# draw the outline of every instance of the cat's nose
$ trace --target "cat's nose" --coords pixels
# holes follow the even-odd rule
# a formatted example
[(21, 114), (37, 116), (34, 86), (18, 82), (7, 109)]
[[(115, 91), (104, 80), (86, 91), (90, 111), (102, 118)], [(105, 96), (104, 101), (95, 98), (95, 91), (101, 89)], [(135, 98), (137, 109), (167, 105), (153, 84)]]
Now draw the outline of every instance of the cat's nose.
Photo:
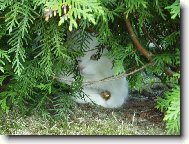
[(79, 64), (79, 69), (82, 71), (84, 68), (84, 66), (80, 65)]

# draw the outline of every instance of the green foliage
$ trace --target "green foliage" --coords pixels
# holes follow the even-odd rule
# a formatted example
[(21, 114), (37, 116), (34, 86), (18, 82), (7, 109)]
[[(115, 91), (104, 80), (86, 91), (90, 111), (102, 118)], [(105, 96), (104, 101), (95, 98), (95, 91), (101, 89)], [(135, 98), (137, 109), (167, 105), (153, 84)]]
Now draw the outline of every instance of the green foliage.
[(128, 17), (128, 15), (133, 13), (141, 7), (143, 8), (147, 8), (147, 6), (148, 2), (145, 0), (139, 0), (141, 1), (135, 0), (125, 0), (126, 8), (126, 17)]
[[(144, 49), (153, 54), (152, 59), (152, 65), (147, 67), (141, 72), (128, 76), (129, 84), (131, 89), (142, 90), (143, 86), (152, 80), (156, 79), (168, 87), (168, 91), (165, 93), (165, 97), (159, 98), (157, 107), (166, 113), (164, 119), (167, 123), (168, 132), (173, 133), (179, 133), (179, 123), (180, 111), (178, 108), (180, 103), (179, 90), (179, 77), (174, 75), (180, 73), (180, 8), (178, 0), (163, 1), (157, 0), (152, 1), (146, 0), (125, 0), (123, 1), (113, 0), (34, 0), (4, 0), (0, 2), (0, 105), (0, 111), (8, 113), (10, 109), (15, 110), (19, 109), (19, 111), (25, 114), (33, 112), (41, 113), (45, 117), (49, 117), (52, 113), (56, 115), (65, 117), (66, 113), (70, 112), (73, 103), (70, 97), (78, 93), (82, 93), (82, 79), (79, 75), (76, 66), (75, 59), (83, 54), (84, 49), (87, 49), (85, 39), (91, 35), (90, 30), (99, 32), (97, 37), (100, 43), (107, 46), (110, 50), (107, 56), (113, 60), (115, 76), (125, 72), (129, 73), (143, 66), (149, 62), (136, 48), (133, 42), (132, 37), (128, 32), (125, 22), (125, 18), (129, 18), (133, 30)], [(77, 81), (70, 87), (63, 83), (59, 84), (56, 79), (57, 75), (61, 72), (67, 75), (73, 72)], [(70, 32), (75, 33), (75, 38), (67, 39)], [(78, 48), (71, 49), (77, 43)], [(172, 74), (168, 75), (166, 70), (169, 70)], [(177, 109), (173, 106), (177, 104)], [(154, 46), (150, 46), (153, 42)]]
[(9, 43), (11, 47), (9, 50), (9, 54), (10, 53), (14, 52), (15, 53), (12, 66), (14, 67), (14, 72), (19, 75), (21, 74), (21, 72), (24, 68), (22, 62), (25, 62), (26, 55), (25, 54), (25, 48), (24, 44), (27, 44), (27, 39), (31, 38), (30, 37), (28, 33), (28, 29), (30, 28), (30, 23), (32, 23), (35, 18), (33, 17), (33, 13), (34, 13), (29, 2), (30, 1), (26, 1), (18, 2), (16, 1), (12, 3), (9, 9), (11, 9), (11, 11), (7, 12), (5, 16), (7, 18), (5, 19), (7, 30), (8, 30), (11, 37), (9, 40)]
[[(157, 106), (155, 107), (159, 109), (163, 112), (165, 112), (164, 122), (165, 120), (166, 122), (166, 126), (169, 134), (179, 134), (180, 132), (180, 88), (177, 84), (173, 83), (174, 87), (170, 90), (165, 93), (163, 98), (159, 97), (157, 101)], [(180, 74), (175, 74), (171, 80), (169, 81), (174, 82), (175, 82), (180, 78)]]
[[(69, 24), (69, 30), (72, 31), (73, 27), (77, 28), (78, 26), (77, 22), (75, 21), (78, 19), (83, 19), (94, 24), (96, 24), (96, 18), (98, 21), (99, 17), (100, 17), (104, 15), (104, 12), (100, 4), (97, 0), (90, 0), (90, 2), (81, 0), (68, 0), (70, 1), (65, 0), (61, 1), (63, 0), (55, 1), (52, 0), (45, 3), (45, 5), (46, 9), (50, 9), (59, 13), (60, 20), (59, 21), (59, 25), (60, 25), (66, 21), (68, 20)], [(62, 16), (61, 14), (63, 13), (64, 15)], [(63, 9), (61, 8), (64, 7)], [(68, 7), (70, 8), (67, 8)]]
[(170, 17), (173, 19), (175, 19), (178, 15), (180, 18), (180, 5), (179, 0), (175, 0), (175, 1), (172, 5), (165, 7), (166, 10), (167, 8), (170, 12), (172, 16)]
[(5, 63), (3, 60), (4, 59), (10, 62), (10, 58), (7, 52), (8, 51), (5, 51), (1, 49), (0, 50), (0, 71), (4, 73), (4, 68), (2, 67), (6, 64)]

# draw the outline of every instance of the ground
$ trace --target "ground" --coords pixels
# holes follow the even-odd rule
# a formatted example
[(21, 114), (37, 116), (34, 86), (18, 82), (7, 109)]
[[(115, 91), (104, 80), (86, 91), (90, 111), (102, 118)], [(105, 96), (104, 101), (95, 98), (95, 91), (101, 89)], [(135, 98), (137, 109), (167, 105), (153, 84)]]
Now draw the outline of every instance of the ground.
[(146, 97), (149, 93), (143, 92), (139, 97), (139, 93), (135, 92), (131, 92), (130, 98), (128, 100), (121, 108), (117, 109), (108, 109), (88, 104), (79, 104), (74, 107), (73, 113), (68, 115), (67, 119), (55, 120), (46, 119), (36, 115), (28, 116), (23, 117), (16, 114), (6, 116), (2, 116), (0, 120), (0, 133), (3, 135), (65, 135), (166, 135), (165, 124), (163, 121), (163, 113), (154, 108), (156, 97), (153, 95)]

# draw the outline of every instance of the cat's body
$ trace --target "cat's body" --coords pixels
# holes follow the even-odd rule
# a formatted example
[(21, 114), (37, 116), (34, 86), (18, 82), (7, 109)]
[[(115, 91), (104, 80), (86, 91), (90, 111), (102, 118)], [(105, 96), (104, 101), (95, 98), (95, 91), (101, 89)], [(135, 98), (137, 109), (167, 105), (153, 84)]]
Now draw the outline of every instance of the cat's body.
[[(83, 87), (83, 91), (87, 96), (84, 97), (84, 99), (79, 97), (74, 97), (75, 101), (79, 103), (95, 103), (104, 107), (111, 108), (116, 108), (122, 106), (122, 105), (126, 100), (128, 96), (128, 84), (125, 77), (120, 79), (117, 79), (109, 81), (103, 82), (103, 81), (99, 83), (95, 84), (95, 83), (91, 86), (85, 86)], [(86, 52), (84, 56), (80, 58), (78, 58), (78, 64), (80, 71), (80, 73), (83, 77), (83, 81), (85, 82), (94, 81), (98, 81), (108, 77), (113, 76), (114, 73), (112, 69), (112, 60), (108, 59), (104, 54), (106, 54), (107, 50), (108, 49), (104, 49), (102, 55), (98, 60), (96, 55), (97, 49), (95, 49), (98, 44), (96, 37), (92, 37), (94, 38), (87, 40), (89, 41), (89, 45), (90, 50)], [(101, 94), (104, 91), (108, 91), (111, 95), (109, 99), (104, 99)]]

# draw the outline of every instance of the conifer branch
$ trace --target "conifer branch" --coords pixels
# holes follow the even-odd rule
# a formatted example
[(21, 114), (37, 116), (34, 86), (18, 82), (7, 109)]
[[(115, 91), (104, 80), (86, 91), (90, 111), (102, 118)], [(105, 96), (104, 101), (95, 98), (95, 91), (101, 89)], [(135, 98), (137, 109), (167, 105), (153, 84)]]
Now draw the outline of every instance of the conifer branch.
[(125, 20), (128, 31), (131, 36), (134, 43), (138, 51), (143, 55), (144, 55), (151, 63), (152, 59), (153, 54), (147, 51), (140, 43), (132, 28), (131, 24), (128, 18), (125, 19)]
[[(129, 32), (136, 47), (139, 52), (140, 50), (141, 54), (142, 54), (151, 62), (152, 62), (152, 58), (153, 54), (147, 51), (140, 43), (133, 30), (130, 22), (128, 18), (125, 20), (128, 31)], [(173, 74), (173, 72), (166, 67), (164, 70), (166, 75), (168, 76), (172, 76)], [(154, 41), (149, 35), (147, 35), (150, 39)], [(156, 47), (159, 47), (156, 43), (154, 43), (158, 46)]]

